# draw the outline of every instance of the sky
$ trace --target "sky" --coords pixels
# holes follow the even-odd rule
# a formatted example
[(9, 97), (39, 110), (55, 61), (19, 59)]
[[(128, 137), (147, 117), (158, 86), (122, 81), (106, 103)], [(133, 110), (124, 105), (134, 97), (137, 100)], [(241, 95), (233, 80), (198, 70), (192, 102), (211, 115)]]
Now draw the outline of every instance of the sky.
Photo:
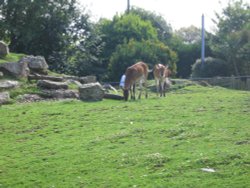
[[(188, 27), (193, 25), (199, 28), (201, 27), (201, 17), (203, 13), (205, 17), (205, 27), (207, 31), (214, 31), (216, 28), (215, 24), (211, 21), (215, 18), (215, 12), (220, 14), (227, 5), (230, 0), (130, 0), (130, 5), (142, 8), (156, 13), (160, 15), (165, 19), (167, 23), (171, 25), (174, 30), (180, 29), (182, 27)], [(111, 19), (116, 14), (123, 14), (127, 7), (127, 0), (78, 0), (81, 7), (85, 7), (87, 11), (91, 16), (92, 21), (98, 21), (101, 17)], [(250, 3), (250, 0), (244, 0), (242, 1)]]

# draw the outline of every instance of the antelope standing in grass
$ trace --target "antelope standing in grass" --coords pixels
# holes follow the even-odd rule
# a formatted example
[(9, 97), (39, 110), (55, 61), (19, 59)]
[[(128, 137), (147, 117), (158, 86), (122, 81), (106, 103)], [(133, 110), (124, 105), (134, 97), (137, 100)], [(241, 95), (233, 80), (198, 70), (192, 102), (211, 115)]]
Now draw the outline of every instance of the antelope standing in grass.
[(136, 83), (139, 83), (140, 90), (138, 98), (139, 100), (141, 97), (142, 90), (143, 88), (143, 84), (145, 88), (145, 97), (146, 99), (148, 94), (147, 91), (147, 86), (148, 68), (147, 64), (143, 62), (139, 62), (127, 68), (125, 75), (126, 76), (125, 81), (123, 92), (125, 101), (129, 100), (128, 99), (129, 93), (130, 90), (131, 99), (135, 100), (135, 97)]
[(154, 66), (153, 73), (156, 85), (157, 92), (157, 96), (160, 92), (160, 97), (163, 96), (165, 97), (165, 94), (167, 86), (170, 85), (170, 81), (169, 79), (171, 72), (168, 68), (168, 66), (165, 66), (161, 64), (157, 64)]

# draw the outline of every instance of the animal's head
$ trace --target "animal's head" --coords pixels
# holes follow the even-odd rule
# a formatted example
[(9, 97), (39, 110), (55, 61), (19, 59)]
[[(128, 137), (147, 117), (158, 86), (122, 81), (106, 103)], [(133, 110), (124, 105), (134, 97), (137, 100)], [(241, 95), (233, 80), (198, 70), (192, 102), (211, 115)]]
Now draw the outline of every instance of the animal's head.
[(129, 92), (128, 89), (123, 89), (123, 94), (125, 101), (127, 101), (129, 96)]

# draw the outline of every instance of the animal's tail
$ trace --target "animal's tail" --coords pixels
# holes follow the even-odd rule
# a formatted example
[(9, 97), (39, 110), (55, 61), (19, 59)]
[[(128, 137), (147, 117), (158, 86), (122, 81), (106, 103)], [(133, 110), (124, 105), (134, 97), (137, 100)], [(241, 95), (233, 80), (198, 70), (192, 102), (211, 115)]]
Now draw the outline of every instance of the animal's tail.
[(153, 69), (148, 69), (148, 73), (149, 73), (153, 72)]

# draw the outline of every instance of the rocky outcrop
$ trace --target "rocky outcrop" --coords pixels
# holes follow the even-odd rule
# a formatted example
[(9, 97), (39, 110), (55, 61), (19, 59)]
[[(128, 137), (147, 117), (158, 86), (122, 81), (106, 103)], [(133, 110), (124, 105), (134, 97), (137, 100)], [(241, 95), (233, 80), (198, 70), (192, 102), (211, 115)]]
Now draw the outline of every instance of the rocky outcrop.
[(57, 82), (46, 80), (40, 80), (37, 82), (37, 86), (42, 89), (68, 89), (68, 87), (67, 83), (63, 82)]
[(62, 77), (56, 76), (42, 75), (38, 74), (34, 73), (36, 74), (30, 74), (28, 77), (28, 79), (29, 81), (34, 80), (47, 80), (59, 82), (64, 81), (64, 78)]
[(85, 77), (80, 77), (79, 82), (83, 84), (95, 83), (96, 81), (96, 76), (87, 76)]
[(83, 77), (71, 76), (64, 76), (64, 79), (67, 80), (73, 80), (78, 81), (82, 84), (95, 83), (96, 81), (96, 76), (87, 76)]
[(27, 57), (23, 57), (19, 62), (19, 63), (22, 62), (26, 62), (28, 65), (29, 70), (30, 68), (30, 73), (34, 73), (47, 74), (48, 72), (48, 65), (44, 57), (40, 56), (25, 56)]
[(7, 63), (1, 63), (0, 66), (0, 71), (7, 75), (11, 75), (17, 78), (23, 78), (28, 76), (29, 74), (29, 70), (27, 62), (11, 62)]
[(17, 62), (9, 62), (0, 64), (0, 71), (1, 71), (5, 74), (14, 76), (17, 78), (21, 78), (26, 77), (31, 73), (47, 74), (48, 70), (48, 65), (45, 60), (44, 57), (40, 56), (28, 56), (24, 57), (20, 60)]
[(8, 53), (9, 55), (9, 49), (7, 44), (2, 41), (0, 41), (0, 56), (4, 56), (3, 57), (7, 55)]
[(19, 95), (17, 98), (17, 102), (23, 103), (32, 102), (36, 102), (44, 100), (45, 99), (40, 96), (36, 94), (25, 94), (23, 95)]
[(3, 80), (5, 81), (0, 81), (0, 91), (3, 90), (5, 90), (15, 88), (18, 86), (19, 86), (19, 82), (17, 81)]
[(9, 103), (8, 102), (10, 99), (10, 97), (8, 92), (0, 92), (0, 105), (3, 104)]
[(79, 98), (84, 101), (99, 101), (103, 99), (105, 91), (101, 85), (99, 84), (101, 83), (96, 82), (94, 83), (85, 84), (79, 87)]
[(74, 90), (69, 90), (60, 89), (56, 90), (42, 90), (41, 93), (42, 91), (42, 96), (46, 98), (62, 99), (69, 98), (77, 99), (79, 98), (79, 94), (78, 91)]

